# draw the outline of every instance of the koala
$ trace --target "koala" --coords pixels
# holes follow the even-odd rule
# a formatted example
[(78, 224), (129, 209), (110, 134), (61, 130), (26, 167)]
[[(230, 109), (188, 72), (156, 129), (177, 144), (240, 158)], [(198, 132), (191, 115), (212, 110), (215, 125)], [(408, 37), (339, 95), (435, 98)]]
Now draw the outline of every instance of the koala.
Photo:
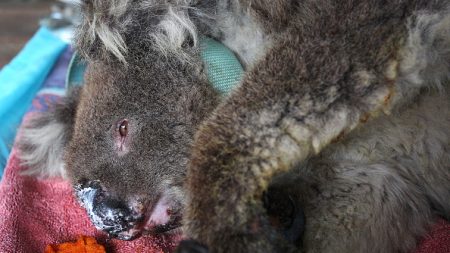
[[(142, 5), (127, 10), (121, 1), (98, 1), (83, 2), (83, 20), (77, 30), (75, 45), (78, 52), (87, 63), (84, 86), (71, 90), (60, 103), (53, 105), (51, 110), (32, 119), (23, 130), (19, 145), (21, 151), (20, 157), (28, 169), (24, 174), (42, 177), (60, 176), (72, 182), (75, 195), (87, 212), (93, 224), (113, 237), (124, 240), (130, 240), (147, 233), (180, 233), (182, 207), (185, 203), (183, 186), (190, 147), (196, 130), (200, 122), (212, 112), (219, 100), (219, 94), (208, 84), (197, 49), (191, 46), (180, 45), (184, 58), (180, 57), (181, 53), (167, 53), (156, 49), (156, 40), (150, 35), (166, 31), (156, 18), (132, 20), (134, 16), (153, 16), (162, 15), (158, 11)], [(172, 25), (179, 26), (179, 36), (189, 33), (174, 13), (161, 13), (167, 16)], [(117, 42), (124, 47), (117, 48), (111, 46)], [(123, 57), (114, 57), (118, 52)], [(186, 40), (179, 43), (193, 43)], [(121, 30), (126, 24), (127, 30)]]
[[(417, 240), (438, 217), (449, 219), (450, 176), (449, 143), (450, 106), (448, 93), (450, 25), (449, 5), (447, 1), (297, 1), (199, 1), (190, 6), (210, 11), (213, 22), (193, 19), (200, 31), (218, 39), (236, 52), (246, 67), (246, 73), (240, 85), (201, 125), (196, 135), (188, 167), (186, 189), (188, 198), (183, 222), (186, 235), (198, 242), (183, 242), (178, 252), (227, 252), (410, 252), (416, 245)], [(265, 192), (273, 191), (288, 194), (304, 209), (306, 223), (301, 245), (292, 244), (273, 227), (265, 202)]]
[[(240, 85), (201, 125), (196, 134), (188, 167), (186, 189), (188, 198), (184, 218), (185, 233), (194, 240), (182, 243), (178, 252), (294, 252), (411, 252), (430, 225), (440, 217), (448, 220), (450, 216), (450, 98), (449, 94), (450, 52), (450, 6), (448, 1), (379, 1), (281, 0), (273, 1), (209, 1), (216, 6), (215, 22), (207, 31), (234, 50), (246, 65), (246, 72)], [(304, 209), (305, 227), (300, 244), (290, 242), (273, 227), (264, 201), (266, 192), (273, 189), (283, 195), (289, 194)]]
[[(143, 234), (181, 234), (181, 220), (185, 200), (184, 183), (189, 152), (195, 131), (202, 120), (210, 115), (221, 99), (220, 95), (208, 82), (197, 44), (197, 34), (185, 27), (188, 20), (185, 10), (170, 9), (163, 5), (157, 8), (145, 1), (131, 4), (127, 1), (84, 1), (82, 5), (83, 20), (76, 32), (75, 49), (88, 64), (83, 87), (71, 88), (61, 102), (53, 105), (49, 111), (35, 117), (24, 128), (18, 143), (22, 163), (30, 168), (22, 174), (44, 178), (57, 176), (67, 179), (72, 183), (75, 195), (88, 214), (95, 227), (106, 232), (109, 236), (123, 240), (131, 240)], [(148, 17), (163, 15), (165, 20)], [(288, 202), (292, 209), (293, 202)], [(169, 49), (165, 45), (173, 45)], [(278, 218), (274, 211), (273, 217)]]
[[(131, 239), (143, 233), (173, 232), (180, 227), (189, 240), (181, 243), (177, 252), (410, 252), (427, 229), (438, 218), (450, 219), (450, 102), (449, 98), (450, 34), (450, 5), (444, 0), (355, 1), (307, 0), (254, 1), (250, 0), (164, 0), (85, 1), (83, 6), (84, 16), (77, 38), (77, 48), (89, 63), (85, 87), (71, 93), (65, 103), (30, 123), (22, 138), (22, 160), (31, 167), (28, 173), (35, 175), (63, 175), (72, 181), (76, 194), (87, 210), (95, 226), (121, 239)], [(200, 36), (210, 36), (222, 42), (235, 52), (245, 68), (243, 80), (229, 96), (222, 99), (208, 86), (198, 55)]]

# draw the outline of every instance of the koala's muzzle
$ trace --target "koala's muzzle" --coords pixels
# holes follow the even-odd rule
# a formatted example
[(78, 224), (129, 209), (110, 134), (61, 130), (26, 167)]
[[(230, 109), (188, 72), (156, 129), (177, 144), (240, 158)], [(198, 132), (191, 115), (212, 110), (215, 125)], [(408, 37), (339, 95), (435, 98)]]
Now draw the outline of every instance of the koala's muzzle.
[(154, 203), (150, 203), (139, 201), (124, 201), (114, 197), (106, 190), (102, 186), (99, 180), (81, 182), (75, 186), (75, 192), (78, 199), (81, 204), (86, 210), (92, 222), (96, 228), (105, 232), (110, 236), (123, 240), (131, 240), (142, 234), (150, 233), (155, 234), (165, 233), (171, 231), (175, 231), (181, 224), (181, 217), (179, 209), (174, 207), (172, 199), (166, 195), (162, 194), (160, 198)]
[(86, 183), (79, 184), (74, 188), (78, 199), (86, 210), (91, 220), (96, 227), (97, 228), (106, 232), (112, 237), (116, 237), (123, 240), (130, 240), (139, 235), (139, 230), (136, 229), (140, 222), (143, 221), (144, 217), (140, 212), (132, 209), (125, 203), (108, 195), (102, 188), (98, 181), (90, 181)]

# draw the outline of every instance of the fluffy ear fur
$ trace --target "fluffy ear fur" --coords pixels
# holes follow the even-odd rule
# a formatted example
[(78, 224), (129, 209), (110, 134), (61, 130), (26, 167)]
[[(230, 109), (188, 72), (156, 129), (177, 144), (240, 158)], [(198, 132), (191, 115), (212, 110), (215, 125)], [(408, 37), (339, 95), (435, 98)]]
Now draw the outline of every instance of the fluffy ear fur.
[[(118, 60), (124, 64), (127, 64), (126, 56), (135, 52), (128, 52), (129, 39), (135, 40), (135, 38), (146, 39), (152, 41), (149, 45), (164, 55), (173, 54), (181, 60), (186, 60), (189, 58), (183, 49), (187, 46), (195, 46), (197, 43), (197, 29), (189, 15), (197, 16), (202, 14), (193, 5), (193, 0), (140, 0), (135, 2), (128, 0), (116, 0), (108, 1), (98, 0), (88, 1), (84, 0), (81, 5), (83, 17), (82, 22), (77, 30), (76, 43), (76, 48), (84, 58), (89, 59), (112, 61)], [(130, 31), (134, 32), (139, 31), (139, 35), (135, 33), (127, 36)], [(139, 19), (143, 16), (148, 17), (146, 20)]]
[(423, 11), (419, 12), (409, 20), (408, 34), (405, 45), (400, 52), (401, 60), (397, 70), (394, 74), (398, 75), (397, 82), (397, 91), (398, 95), (393, 100), (401, 105), (407, 103), (412, 97), (416, 96), (425, 85), (429, 88), (436, 88), (442, 91), (446, 83), (450, 78), (449, 72), (450, 72), (449, 64), (450, 60), (450, 10), (448, 6), (447, 9), (443, 11), (433, 13), (429, 11)]
[(22, 130), (18, 144), (19, 150), (19, 156), (23, 165), (29, 167), (22, 173), (25, 175), (35, 176), (40, 178), (55, 177), (59, 177), (66, 178), (66, 174), (64, 166), (63, 157), (64, 150), (71, 137), (76, 109), (78, 103), (80, 88), (75, 88), (69, 92), (67, 97), (63, 98), (62, 102), (52, 105), (50, 110), (30, 120)]

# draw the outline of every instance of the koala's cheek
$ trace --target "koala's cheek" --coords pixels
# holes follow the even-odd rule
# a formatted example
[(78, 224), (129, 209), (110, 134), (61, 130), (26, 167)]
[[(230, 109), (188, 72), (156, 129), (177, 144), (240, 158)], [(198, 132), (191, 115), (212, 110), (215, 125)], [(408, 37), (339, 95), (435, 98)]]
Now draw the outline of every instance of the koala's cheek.
[(128, 137), (125, 137), (125, 138), (118, 136), (120, 137), (115, 138), (114, 142), (116, 153), (120, 156), (126, 155), (130, 150), (129, 145), (130, 147), (129, 142), (130, 142)]

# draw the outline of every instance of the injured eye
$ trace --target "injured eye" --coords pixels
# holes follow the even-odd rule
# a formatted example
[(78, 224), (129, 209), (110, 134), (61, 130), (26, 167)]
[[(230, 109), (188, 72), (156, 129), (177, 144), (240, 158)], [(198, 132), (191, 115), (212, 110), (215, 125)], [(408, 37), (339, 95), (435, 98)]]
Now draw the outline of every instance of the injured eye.
[(124, 119), (126, 120), (121, 121), (118, 126), (118, 130), (121, 137), (126, 137), (128, 133), (128, 120)]
[(114, 133), (114, 142), (119, 155), (123, 155), (127, 153), (128, 151), (128, 147), (130, 140), (129, 136), (127, 135), (131, 134), (129, 127), (129, 120), (127, 119), (122, 119), (116, 123), (116, 125)]

